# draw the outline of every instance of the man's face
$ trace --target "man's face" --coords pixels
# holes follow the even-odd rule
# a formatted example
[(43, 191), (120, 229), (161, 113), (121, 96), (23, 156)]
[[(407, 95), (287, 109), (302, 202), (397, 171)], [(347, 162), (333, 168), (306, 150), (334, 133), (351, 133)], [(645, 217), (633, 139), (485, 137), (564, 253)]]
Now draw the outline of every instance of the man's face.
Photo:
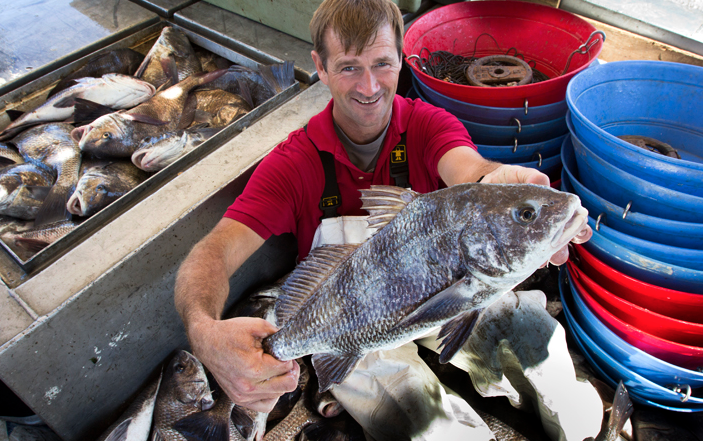
[(354, 142), (361, 143), (369, 142), (379, 135), (386, 125), (389, 119), (396, 90), (401, 65), (396, 46), (395, 37), (390, 25), (386, 25), (379, 30), (374, 41), (357, 56), (355, 47), (351, 47), (349, 52), (345, 54), (343, 46), (331, 28), (326, 31), (324, 42), (328, 53), (326, 67), (322, 65), (319, 55), (314, 50), (312, 54), (321, 81), (328, 86), (334, 99), (333, 117), (335, 121)]

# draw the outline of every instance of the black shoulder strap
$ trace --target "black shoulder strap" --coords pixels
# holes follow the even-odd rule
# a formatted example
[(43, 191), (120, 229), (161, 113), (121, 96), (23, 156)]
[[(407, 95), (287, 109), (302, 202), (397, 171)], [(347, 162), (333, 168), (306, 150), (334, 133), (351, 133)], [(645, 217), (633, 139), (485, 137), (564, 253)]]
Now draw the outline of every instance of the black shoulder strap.
[(411, 188), (411, 185), (409, 181), (409, 168), (407, 154), (406, 134), (405, 132), (401, 134), (401, 139), (391, 152), (389, 165), (390, 175), (395, 181), (396, 186), (404, 188)]
[[(334, 155), (329, 152), (319, 150), (319, 149), (308, 135), (308, 138), (318, 152), (324, 171), (325, 186), (319, 204), (319, 208), (324, 212), (319, 221), (328, 218), (337, 217), (337, 207), (341, 206), (341, 194), (339, 190), (336, 175)], [(307, 125), (304, 128), (307, 135)]]

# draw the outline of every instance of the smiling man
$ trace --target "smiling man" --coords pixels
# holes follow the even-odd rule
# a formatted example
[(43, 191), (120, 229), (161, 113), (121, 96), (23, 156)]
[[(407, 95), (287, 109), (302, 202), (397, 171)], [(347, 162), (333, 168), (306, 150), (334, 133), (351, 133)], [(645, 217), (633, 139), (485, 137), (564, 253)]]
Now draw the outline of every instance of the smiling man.
[[(479, 155), (464, 126), (450, 113), (418, 100), (413, 101), (396, 95), (401, 60), (403, 21), (397, 6), (388, 0), (325, 0), (317, 10), (310, 25), (314, 48), (312, 55), (321, 81), (328, 86), (333, 98), (325, 109), (275, 148), (257, 168), (246, 187), (213, 230), (195, 246), (178, 271), (175, 295), (176, 307), (183, 320), (194, 354), (205, 364), (235, 403), (260, 411), (271, 411), (279, 396), (296, 388), (299, 369), (296, 361), (280, 362), (262, 351), (261, 340), (277, 330), (265, 320), (250, 318), (220, 319), (229, 291), (229, 279), (244, 261), (271, 236), (291, 232), (296, 235), (300, 261), (318, 244), (360, 241), (369, 236), (358, 192), (373, 185), (400, 185), (425, 194), (442, 186), (468, 182), (549, 184), (549, 178), (537, 170), (489, 162)], [(416, 347), (412, 343), (397, 350), (371, 354), (348, 380), (331, 390), (368, 432), (378, 439), (426, 439), (453, 431), (481, 439), (474, 430), (490, 432), (464, 401), (449, 396), (417, 355)], [(409, 389), (390, 391), (389, 385), (400, 371), (410, 373), (402, 381)], [(565, 248), (551, 258), (552, 263), (563, 264), (569, 255)], [(586, 224), (576, 241), (587, 241), (591, 232)], [(411, 399), (414, 406), (399, 406), (399, 401)], [(400, 415), (391, 410), (402, 407), (410, 412)], [(559, 412), (546, 406), (547, 414)]]

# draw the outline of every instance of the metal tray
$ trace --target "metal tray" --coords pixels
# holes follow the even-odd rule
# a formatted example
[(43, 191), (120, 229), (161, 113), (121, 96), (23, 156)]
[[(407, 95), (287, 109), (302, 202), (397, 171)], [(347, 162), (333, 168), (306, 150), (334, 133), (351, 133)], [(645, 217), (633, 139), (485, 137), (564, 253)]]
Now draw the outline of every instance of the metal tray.
[[(12, 258), (20, 269), (30, 275), (37, 272), (51, 263), (134, 205), (139, 201), (156, 190), (178, 174), (191, 166), (275, 108), (295, 95), (300, 91), (300, 84), (297, 82), (260, 105), (244, 116), (225, 127), (214, 136), (167, 167), (151, 176), (145, 181), (117, 200), (81, 223), (76, 229), (26, 260), (22, 260), (0, 239), (0, 245)], [(51, 87), (62, 77), (83, 65), (87, 59), (98, 53), (129, 47), (139, 51), (140, 46), (149, 49), (164, 27), (173, 26), (186, 34), (192, 43), (245, 67), (256, 68), (259, 63), (226, 47), (212, 41), (188, 29), (166, 20), (153, 25), (36, 80), (0, 98), (0, 105), (4, 101), (8, 108), (27, 108), (43, 103)], [(0, 127), (7, 125), (0, 121)]]

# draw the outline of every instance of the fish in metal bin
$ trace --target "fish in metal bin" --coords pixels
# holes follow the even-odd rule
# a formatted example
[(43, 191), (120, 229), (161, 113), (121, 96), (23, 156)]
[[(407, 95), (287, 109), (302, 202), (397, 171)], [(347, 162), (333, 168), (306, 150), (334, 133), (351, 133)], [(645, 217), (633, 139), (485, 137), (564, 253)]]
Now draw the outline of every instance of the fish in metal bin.
[(214, 403), (203, 365), (191, 354), (181, 349), (172, 359), (165, 368), (156, 399), (153, 422), (153, 429), (150, 441), (186, 441), (186, 438), (173, 428), (174, 423), (192, 414), (205, 410), (211, 409)]
[(40, 162), (28, 162), (9, 166), (0, 169), (0, 214), (27, 220), (33, 220), (36, 216), (52, 186), (56, 178), (55, 172), (51, 168)]
[(80, 176), (74, 191), (66, 203), (66, 209), (72, 214), (83, 217), (91, 216), (107, 206), (137, 186), (148, 178), (149, 174), (136, 167), (129, 161), (121, 159), (106, 160), (102, 159), (87, 159), (82, 163)]
[(85, 78), (77, 79), (75, 85), (62, 91), (50, 98), (42, 105), (31, 111), (27, 112), (7, 126), (0, 134), (0, 140), (9, 139), (28, 126), (55, 121), (62, 121), (72, 117), (77, 100), (79, 99), (115, 109), (128, 109), (146, 101), (154, 95), (156, 89), (149, 83), (130, 76), (119, 74), (106, 74), (99, 78)]
[(148, 137), (143, 139), (131, 157), (131, 160), (134, 165), (142, 170), (149, 172), (156, 172), (168, 166), (197, 147), (218, 132), (221, 129), (215, 128), (196, 128), (181, 131), (171, 132), (167, 132), (157, 136)]
[(361, 245), (334, 245), (317, 248), (293, 272), (283, 286), (285, 293), (276, 304), (276, 318), (281, 329), (261, 342), (265, 351), (280, 360), (291, 360), (310, 354), (322, 391), (342, 382), (366, 354), (372, 351), (397, 347), (440, 327), (441, 349), (440, 362), (448, 362), (467, 340), (480, 311), (528, 277), (581, 230), (587, 220), (587, 213), (576, 196), (546, 187), (527, 184), (461, 184), (426, 194), (385, 186), (373, 186), (368, 190), (361, 190), (363, 207), (370, 212), (369, 224), (381, 230)]
[(98, 78), (109, 73), (116, 73), (126, 75), (133, 75), (145, 57), (145, 56), (129, 48), (123, 48), (110, 51), (93, 56), (80, 68), (63, 78), (48, 94), (48, 98), (76, 84), (77, 79), (89, 77)]
[(293, 62), (287, 61), (280, 64), (264, 65), (259, 67), (258, 71), (239, 65), (233, 65), (228, 68), (225, 74), (216, 80), (207, 85), (208, 88), (217, 88), (231, 93), (240, 95), (246, 99), (251, 96), (251, 107), (256, 107), (291, 85), (295, 83), (294, 72), (294, 66)]
[(248, 113), (252, 108), (242, 96), (214, 88), (212, 89), (199, 89), (191, 93), (196, 101), (196, 110), (211, 116), (207, 122), (212, 127), (223, 127), (229, 124), (233, 121)]
[(172, 86), (190, 76), (203, 71), (201, 64), (187, 36), (178, 29), (168, 26), (163, 28), (159, 37), (153, 45), (134, 75), (152, 84), (157, 89), (165, 84)]
[(129, 110), (104, 115), (91, 123), (74, 129), (71, 136), (79, 142), (79, 147), (83, 152), (91, 154), (98, 158), (115, 157), (130, 157), (144, 138), (159, 135), (166, 132), (184, 129), (190, 125), (194, 118), (195, 108), (187, 109), (186, 104), (189, 92), (198, 85), (206, 84), (224, 74), (222, 70), (209, 73), (194, 74), (174, 86), (160, 92), (147, 101)]
[(72, 221), (62, 221), (55, 223), (39, 226), (35, 226), (27, 230), (16, 232), (11, 231), (2, 233), (0, 237), (4, 242), (9, 244), (13, 247), (27, 251), (30, 255), (35, 254), (74, 230), (79, 224)]
[(11, 141), (27, 161), (40, 161), (56, 171), (56, 180), (35, 217), (35, 226), (69, 220), (71, 215), (66, 210), (65, 205), (77, 182), (81, 161), (81, 153), (77, 142), (70, 136), (74, 126), (64, 123), (52, 123), (36, 126), (24, 131)]

